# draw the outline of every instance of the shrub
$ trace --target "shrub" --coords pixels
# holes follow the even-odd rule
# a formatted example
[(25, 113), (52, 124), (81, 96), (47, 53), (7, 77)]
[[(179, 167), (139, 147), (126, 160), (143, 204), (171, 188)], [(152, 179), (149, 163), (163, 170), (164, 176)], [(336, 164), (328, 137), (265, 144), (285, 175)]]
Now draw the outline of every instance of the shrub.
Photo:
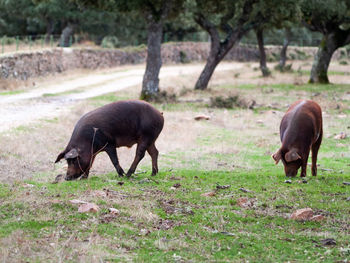
[(101, 43), (101, 46), (104, 48), (116, 48), (120, 46), (120, 42), (118, 38), (115, 36), (108, 36), (104, 37)]

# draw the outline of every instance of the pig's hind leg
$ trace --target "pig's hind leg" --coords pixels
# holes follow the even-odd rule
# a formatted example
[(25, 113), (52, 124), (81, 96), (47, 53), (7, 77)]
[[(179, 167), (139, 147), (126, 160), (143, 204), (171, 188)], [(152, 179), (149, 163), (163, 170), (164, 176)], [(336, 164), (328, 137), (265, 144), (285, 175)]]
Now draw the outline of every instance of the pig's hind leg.
[(312, 146), (312, 165), (311, 167), (312, 175), (315, 176), (317, 175), (317, 157), (318, 153), (322, 140), (322, 130), (320, 135), (318, 139)]
[(154, 142), (147, 150), (147, 151), (151, 157), (152, 159), (152, 174), (150, 175), (155, 176), (158, 172), (158, 163), (157, 165), (158, 155), (159, 153), (156, 147), (155, 146)]
[(113, 164), (119, 176), (123, 176), (125, 173), (124, 171), (119, 164), (118, 158), (117, 155), (116, 147), (112, 145), (108, 145), (105, 150)]
[(135, 172), (136, 168), (139, 163), (143, 158), (145, 155), (146, 150), (147, 150), (152, 143), (148, 140), (142, 140), (142, 138), (138, 144), (137, 143), (136, 154), (134, 160), (127, 173), (126, 176), (129, 177)]

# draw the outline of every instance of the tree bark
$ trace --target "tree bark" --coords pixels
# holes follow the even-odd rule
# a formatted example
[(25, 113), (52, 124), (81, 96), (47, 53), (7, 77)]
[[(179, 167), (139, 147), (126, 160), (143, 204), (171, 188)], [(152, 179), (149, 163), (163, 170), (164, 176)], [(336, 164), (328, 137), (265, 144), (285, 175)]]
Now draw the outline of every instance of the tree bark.
[(291, 30), (288, 28), (286, 28), (285, 31), (285, 36), (282, 48), (280, 54), (280, 58), (279, 63), (277, 68), (281, 71), (284, 71), (286, 62), (287, 60), (287, 49), (290, 42)]
[(46, 22), (46, 31), (45, 42), (48, 43), (50, 42), (51, 35), (53, 34), (54, 30), (54, 23), (52, 19), (47, 19)]
[(350, 30), (344, 31), (339, 29), (324, 35), (317, 52), (314, 58), (314, 62), (313, 63), (309, 83), (321, 83), (325, 84), (329, 83), (328, 74), (327, 76), (328, 69), (332, 56), (337, 49), (350, 43)]
[(253, 8), (253, 4), (257, 2), (257, 0), (246, 0), (243, 7), (242, 13), (236, 24), (234, 29), (230, 26), (228, 22), (234, 15), (234, 9), (230, 10), (226, 15), (222, 17), (220, 24), (220, 29), (226, 33), (226, 37), (224, 41), (220, 41), (219, 33), (215, 25), (210, 22), (204, 15), (200, 13), (196, 13), (194, 19), (203, 29), (207, 31), (210, 37), (211, 43), (210, 52), (206, 64), (197, 81), (195, 85), (195, 89), (203, 90), (207, 88), (210, 79), (216, 67), (230, 50), (243, 36), (247, 32), (255, 26), (256, 22), (247, 24), (246, 23), (250, 18), (251, 13)]
[[(201, 21), (203, 27), (207, 27), (210, 35), (211, 41), (210, 51), (207, 60), (206, 64), (197, 81), (195, 85), (195, 89), (203, 90), (207, 88), (209, 82), (214, 72), (216, 67), (219, 63), (225, 56), (235, 43), (240, 40), (241, 36), (236, 33), (231, 36), (230, 42), (222, 43), (220, 42), (220, 38), (218, 32), (213, 28), (214, 27), (207, 22), (209, 21)], [(213, 27), (210, 30), (209, 27)], [(204, 19), (203, 17), (200, 19)], [(207, 25), (204, 24), (207, 23)]]
[(162, 21), (150, 21), (148, 24), (148, 32), (147, 49), (147, 53), (146, 68), (145, 73), (143, 77), (142, 89), (141, 94), (141, 99), (147, 100), (151, 100), (155, 98), (158, 94), (159, 88), (159, 74), (162, 63), (161, 54), (161, 46), (163, 25)]
[(263, 33), (263, 29), (260, 28), (256, 30), (256, 35), (258, 43), (259, 50), (260, 56), (260, 68), (264, 78), (270, 75), (270, 72), (267, 66), (266, 59), (266, 53), (264, 48)]
[(59, 45), (62, 47), (69, 47), (71, 44), (71, 39), (73, 35), (74, 31), (74, 26), (70, 23), (68, 23), (66, 27), (63, 30), (61, 34), (60, 41)]

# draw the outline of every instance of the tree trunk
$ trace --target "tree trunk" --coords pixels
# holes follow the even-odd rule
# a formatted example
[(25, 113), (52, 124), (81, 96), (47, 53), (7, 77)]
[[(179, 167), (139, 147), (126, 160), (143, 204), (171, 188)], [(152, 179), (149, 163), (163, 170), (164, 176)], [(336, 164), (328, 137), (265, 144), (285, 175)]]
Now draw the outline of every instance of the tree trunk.
[(148, 25), (148, 32), (147, 51), (147, 55), (146, 68), (145, 73), (143, 79), (141, 95), (141, 99), (147, 100), (151, 100), (155, 98), (158, 94), (159, 90), (159, 74), (162, 63), (161, 54), (161, 46), (163, 25), (162, 21), (150, 21)]
[(72, 39), (74, 31), (74, 28), (72, 24), (70, 23), (68, 23), (66, 27), (63, 30), (60, 39), (60, 43), (58, 44), (62, 47), (69, 47), (72, 43)]
[(262, 29), (258, 29), (256, 32), (256, 35), (258, 43), (259, 50), (260, 56), (260, 68), (264, 78), (270, 75), (270, 72), (267, 66), (266, 61), (266, 55), (264, 47), (263, 35), (263, 31)]
[(195, 85), (195, 89), (204, 90), (207, 88), (212, 75), (214, 72), (216, 67), (229, 51), (241, 38), (246, 31), (241, 30), (237, 30), (233, 32), (231, 31), (229, 35), (224, 42), (220, 42), (220, 37), (218, 32), (215, 28), (214, 25), (209, 22), (203, 15), (199, 15), (196, 19), (197, 23), (208, 32), (211, 40), (210, 52), (205, 66), (198, 79)]
[(288, 28), (286, 28), (285, 31), (285, 36), (282, 48), (280, 54), (280, 58), (279, 63), (277, 67), (280, 71), (284, 71), (287, 58), (287, 49), (290, 42), (291, 30)]
[(54, 21), (53, 23), (52, 19), (48, 19), (46, 22), (46, 31), (45, 42), (48, 43), (50, 42), (51, 36), (53, 34), (54, 30)]
[(209, 56), (208, 56), (206, 64), (197, 81), (195, 85), (195, 89), (203, 90), (206, 89), (213, 73), (214, 73), (216, 67), (222, 59), (230, 49), (232, 47), (226, 47), (226, 48), (220, 45), (220, 39), (216, 36), (211, 36), (211, 44)]
[(326, 84), (330, 82), (329, 81), (327, 74), (328, 69), (331, 59), (332, 56), (336, 49), (338, 48), (335, 42), (335, 38), (334, 33), (330, 33), (332, 34), (326, 35), (324, 36), (321, 42), (317, 52), (314, 58), (314, 62), (313, 63), (309, 82), (312, 83), (322, 83)]

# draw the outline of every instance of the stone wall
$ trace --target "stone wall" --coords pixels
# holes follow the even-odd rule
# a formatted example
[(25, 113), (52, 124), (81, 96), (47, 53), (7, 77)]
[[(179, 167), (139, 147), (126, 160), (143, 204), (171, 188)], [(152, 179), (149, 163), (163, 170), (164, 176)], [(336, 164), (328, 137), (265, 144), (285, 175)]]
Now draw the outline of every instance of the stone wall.
[[(93, 69), (114, 67), (127, 64), (137, 64), (144, 63), (146, 59), (146, 48), (136, 49), (92, 49), (85, 48), (81, 49), (67, 48), (57, 48), (55, 49), (45, 50), (38, 52), (26, 52), (0, 56), (0, 79), (15, 79), (26, 80), (32, 77), (43, 76), (50, 74), (63, 72), (68, 70), (82, 68), (89, 69)], [(163, 64), (176, 63), (196, 62), (205, 61), (209, 52), (209, 43), (189, 43), (170, 43), (162, 45), (162, 50)], [(237, 60), (242, 61), (255, 60), (259, 57), (256, 49), (239, 47), (234, 49), (227, 55), (226, 60)]]
[[(142, 48), (109, 49), (77, 48), (59, 48), (28, 53), (17, 53), (10, 55), (4, 55), (0, 56), (0, 79), (15, 79), (26, 80), (32, 77), (43, 76), (78, 68), (93, 69), (115, 67), (120, 65), (145, 63), (146, 57), (146, 47)], [(201, 62), (205, 61), (209, 53), (210, 43), (184, 42), (179, 43), (169, 43), (162, 45), (162, 54), (163, 64), (197, 62)], [(226, 55), (225, 60), (234, 61), (258, 61), (259, 57), (259, 53), (256, 47), (250, 47), (236, 46)], [(299, 48), (299, 51), (294, 47), (290, 47), (288, 51), (290, 59), (300, 59), (300, 51), (306, 54), (305, 58), (311, 58), (318, 48)], [(267, 56), (274, 60), (278, 59), (280, 47), (266, 47)], [(335, 53), (333, 58), (338, 56)], [(291, 56), (294, 52), (296, 56)]]

